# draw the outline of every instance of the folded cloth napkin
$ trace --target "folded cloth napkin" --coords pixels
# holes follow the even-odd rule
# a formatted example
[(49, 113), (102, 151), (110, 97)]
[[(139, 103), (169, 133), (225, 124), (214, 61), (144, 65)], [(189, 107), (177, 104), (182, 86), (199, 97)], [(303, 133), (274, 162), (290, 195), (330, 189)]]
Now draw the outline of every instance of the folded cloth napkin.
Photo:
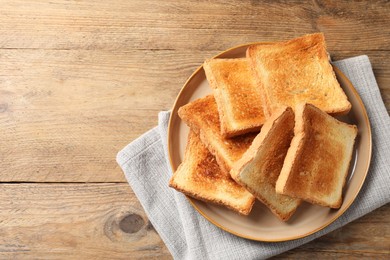
[(270, 257), (299, 246), (334, 230), (364, 215), (385, 204), (390, 202), (390, 165), (388, 161), (390, 157), (390, 119), (383, 102), (374, 76), (370, 62), (367, 56), (361, 56), (333, 62), (351, 81), (359, 93), (366, 107), (372, 127), (373, 151), (370, 169), (366, 181), (354, 203), (341, 217), (326, 228), (307, 237), (292, 241), (272, 243), (252, 241), (238, 237), (222, 230), (210, 223), (191, 206), (184, 195), (167, 186), (172, 173), (167, 154), (167, 128), (170, 112), (160, 112), (158, 126), (150, 130), (121, 150), (117, 156), (117, 161), (123, 170), (130, 185), (143, 207), (148, 217), (175, 259), (261, 259)]

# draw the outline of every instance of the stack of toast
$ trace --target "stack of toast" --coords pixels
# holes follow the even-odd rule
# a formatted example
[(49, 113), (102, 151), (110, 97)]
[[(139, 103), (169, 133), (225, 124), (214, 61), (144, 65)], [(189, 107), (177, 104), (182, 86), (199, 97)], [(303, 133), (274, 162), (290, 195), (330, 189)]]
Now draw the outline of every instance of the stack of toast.
[(171, 178), (169, 185), (184, 194), (207, 202), (223, 205), (243, 215), (249, 214), (256, 199), (268, 207), (273, 214), (285, 222), (292, 216), (302, 201), (338, 209), (342, 203), (342, 191), (345, 184), (358, 127), (338, 121), (332, 116), (349, 113), (351, 105), (336, 78), (328, 58), (323, 34), (317, 33), (283, 42), (253, 45), (248, 47), (245, 58), (229, 59), (214, 59), (206, 60), (203, 67), (213, 94), (193, 101), (180, 108), (178, 112), (180, 118), (189, 126), (190, 131), (183, 161)]

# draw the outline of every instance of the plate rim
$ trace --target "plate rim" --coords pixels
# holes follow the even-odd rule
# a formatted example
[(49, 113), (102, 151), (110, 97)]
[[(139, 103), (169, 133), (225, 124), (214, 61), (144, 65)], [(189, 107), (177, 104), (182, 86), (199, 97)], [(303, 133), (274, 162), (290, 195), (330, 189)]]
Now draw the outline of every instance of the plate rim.
[[(284, 238), (272, 239), (269, 238), (255, 237), (234, 231), (227, 227), (220, 224), (206, 214), (194, 203), (193, 198), (186, 195), (186, 197), (190, 203), (196, 210), (200, 214), (211, 223), (219, 228), (236, 236), (255, 241), (268, 242), (281, 242), (290, 241), (306, 237), (315, 233), (327, 227), (343, 215), (350, 207), (357, 197), (366, 180), (371, 163), (372, 155), (372, 133), (370, 121), (364, 104), (359, 94), (352, 83), (337, 66), (331, 64), (336, 73), (336, 74), (350, 85), (350, 89), (355, 96), (363, 112), (364, 122), (367, 127), (368, 133), (368, 144), (369, 148), (368, 155), (368, 162), (364, 171), (364, 176), (361, 181), (358, 188), (351, 201), (349, 201), (345, 208), (340, 210), (328, 221), (319, 227), (303, 234)], [(172, 158), (172, 145), (171, 138), (173, 130), (173, 115), (178, 102), (181, 96), (187, 87), (189, 82), (203, 69), (203, 63), (188, 77), (177, 95), (171, 111), (168, 124), (167, 141), (168, 154), (171, 170), (174, 172), (175, 167)], [(227, 49), (212, 57), (212, 59), (217, 58), (237, 49), (256, 44), (270, 44), (274, 42), (253, 42), (249, 43), (241, 44)]]

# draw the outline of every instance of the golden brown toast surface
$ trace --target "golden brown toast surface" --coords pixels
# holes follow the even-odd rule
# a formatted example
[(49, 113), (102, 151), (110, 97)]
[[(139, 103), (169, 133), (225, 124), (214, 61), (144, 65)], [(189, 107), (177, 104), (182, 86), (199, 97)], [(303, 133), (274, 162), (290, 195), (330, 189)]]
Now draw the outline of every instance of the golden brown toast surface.
[(271, 210), (276, 216), (285, 221), (289, 219), (296, 210), (300, 203), (300, 200), (285, 195), (277, 194), (275, 190), (275, 185), (282, 168), (284, 160), (294, 134), (294, 114), (291, 108), (284, 107), (277, 110), (265, 123), (259, 135), (254, 140), (251, 146), (238, 162), (236, 163), (231, 171), (231, 176), (253, 194)]
[(238, 184), (227, 174), (222, 171), (216, 162), (215, 158), (208, 150), (201, 141), (198, 135), (190, 131), (183, 161), (179, 166), (177, 170), (172, 177), (169, 185), (177, 190), (197, 199), (225, 206), (239, 213), (246, 215), (250, 213), (254, 200), (254, 196), (250, 194), (247, 190)]
[(328, 113), (335, 114), (344, 114), (350, 111), (351, 105), (347, 99), (336, 78), (331, 65), (329, 62), (324, 37), (322, 33), (307, 35), (289, 41), (266, 45), (256, 45), (250, 46), (247, 50), (247, 56), (250, 60), (257, 76), (263, 83), (261, 85), (264, 91), (265, 104), (268, 115), (280, 105), (286, 105), (294, 108), (298, 103), (305, 102), (313, 104)]
[(261, 100), (261, 90), (256, 84), (248, 59), (243, 58), (237, 59), (214, 59), (206, 60), (203, 66), (210, 86), (213, 90), (219, 113), (222, 135), (226, 137), (231, 137), (250, 132), (259, 131), (265, 120)]
[(340, 208), (342, 201), (342, 189), (345, 183), (353, 151), (354, 142), (357, 134), (357, 130), (356, 126), (341, 122), (312, 105), (308, 104), (302, 104), (297, 106), (296, 111), (294, 137), (286, 157), (284, 165), (276, 185), (276, 191), (280, 193), (300, 198), (309, 202), (320, 205), (335, 208)]
[(226, 139), (220, 134), (220, 124), (217, 106), (213, 95), (209, 95), (205, 97), (198, 99), (183, 106), (179, 109), (178, 113), (180, 117), (191, 129), (199, 134), (202, 141), (210, 151), (216, 158), (218, 163), (225, 172), (229, 172), (233, 165), (233, 163), (240, 159), (244, 152), (248, 149), (257, 133), (251, 133), (232, 138)]

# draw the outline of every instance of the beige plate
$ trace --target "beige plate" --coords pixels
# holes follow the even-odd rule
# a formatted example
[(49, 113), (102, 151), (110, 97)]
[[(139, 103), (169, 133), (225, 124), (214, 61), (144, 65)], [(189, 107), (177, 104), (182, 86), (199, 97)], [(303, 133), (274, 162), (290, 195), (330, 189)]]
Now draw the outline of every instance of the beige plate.
[[(285, 223), (279, 220), (264, 206), (257, 200), (249, 216), (242, 216), (224, 208), (189, 198), (191, 203), (197, 211), (212, 223), (222, 229), (238, 236), (253, 240), (274, 242), (291, 240), (305, 237), (326, 227), (342, 215), (353, 202), (362, 186), (367, 174), (371, 157), (371, 131), (368, 117), (364, 105), (357, 92), (349, 80), (334, 66), (338, 80), (352, 104), (352, 109), (348, 115), (338, 119), (357, 125), (359, 131), (347, 181), (343, 195), (343, 203), (340, 209), (336, 210), (304, 203), (298, 209), (291, 219)], [(180, 120), (177, 114), (178, 109), (189, 102), (209, 94), (211, 91), (201, 65), (187, 81), (179, 94), (173, 107), (168, 129), (168, 146), (170, 162), (174, 172), (181, 162), (183, 156), (189, 128)], [(233, 58), (244, 57), (246, 49), (249, 44), (230, 49), (216, 56), (220, 58)]]

